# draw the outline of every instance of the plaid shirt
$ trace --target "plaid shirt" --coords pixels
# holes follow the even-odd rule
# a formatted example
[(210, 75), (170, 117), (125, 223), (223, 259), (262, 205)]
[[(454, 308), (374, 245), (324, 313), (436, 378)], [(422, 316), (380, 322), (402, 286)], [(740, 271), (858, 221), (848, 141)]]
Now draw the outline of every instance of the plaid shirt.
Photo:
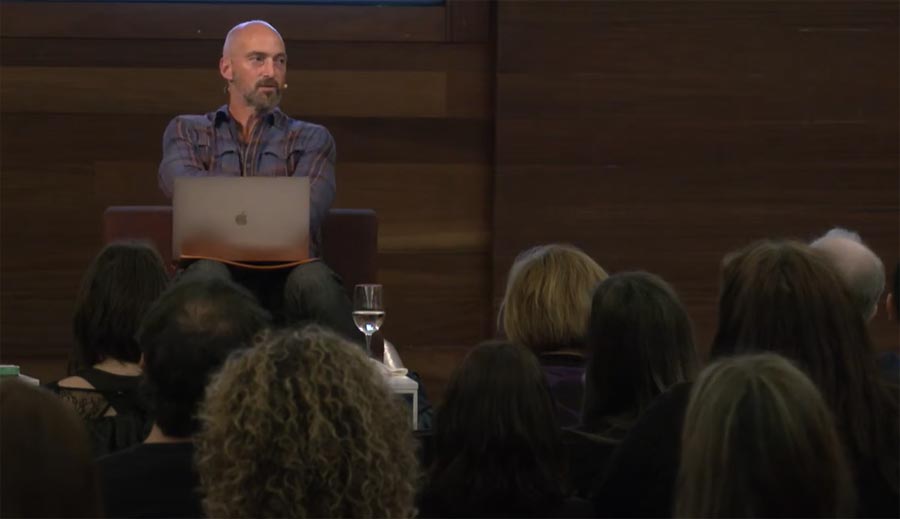
[(254, 126), (248, 143), (241, 142), (238, 128), (225, 105), (205, 115), (183, 115), (175, 117), (166, 128), (163, 138), (163, 156), (159, 169), (159, 185), (165, 195), (171, 199), (176, 176), (308, 176), (310, 180), (310, 256), (317, 256), (321, 239), (321, 227), (335, 196), (335, 146), (333, 138), (324, 127), (290, 118), (278, 109), (266, 115)]

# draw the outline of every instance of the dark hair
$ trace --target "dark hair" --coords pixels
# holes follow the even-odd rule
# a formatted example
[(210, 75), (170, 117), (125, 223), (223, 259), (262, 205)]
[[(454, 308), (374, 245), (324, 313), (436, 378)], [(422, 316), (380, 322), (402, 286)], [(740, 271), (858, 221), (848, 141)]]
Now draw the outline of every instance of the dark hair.
[(525, 347), (504, 342), (487, 342), (473, 349), (454, 373), (443, 402), (436, 415), (435, 428), (435, 458), (430, 469), (430, 480), (423, 494), (422, 511), (439, 515), (510, 513), (516, 515), (544, 514), (562, 501), (562, 452), (554, 405), (536, 356)]
[(896, 394), (880, 377), (876, 366), (874, 349), (864, 321), (844, 283), (828, 262), (802, 243), (789, 241), (760, 241), (726, 257), (723, 267), (719, 306), (719, 321), (711, 352), (715, 358), (737, 354), (770, 351), (786, 356), (807, 373), (831, 408), (851, 460), (877, 464), (883, 477), (896, 488), (898, 477), (898, 411)]
[(853, 483), (831, 413), (816, 387), (802, 372), (781, 356), (768, 353), (722, 359), (706, 368), (692, 388), (690, 401), (685, 415), (674, 517), (850, 517), (853, 513)]
[(161, 256), (151, 245), (140, 242), (116, 242), (106, 246), (94, 259), (83, 276), (80, 289), (76, 297), (73, 327), (76, 344), (76, 361), (79, 367), (89, 367), (109, 357), (122, 361), (137, 362), (140, 357), (140, 350), (134, 336), (145, 313), (150, 306), (165, 289), (169, 279)]
[(98, 481), (87, 434), (82, 421), (72, 410), (50, 392), (12, 378), (0, 381), (0, 456), (2, 463), (0, 474), (0, 517), (98, 517), (100, 513), (100, 498)]
[(692, 379), (697, 369), (697, 358), (690, 319), (674, 291), (666, 282), (657, 276), (644, 272), (627, 272), (611, 276), (599, 285), (593, 295), (589, 328), (589, 359), (587, 363), (583, 423), (589, 432), (620, 440), (654, 398), (676, 383)]
[(144, 356), (144, 385), (156, 417), (156, 423), (166, 435), (186, 438), (196, 432), (199, 425), (195, 415), (209, 378), (224, 362), (231, 352), (249, 345), (254, 335), (271, 321), (270, 313), (260, 307), (251, 292), (230, 281), (211, 278), (187, 281), (177, 284), (164, 294), (148, 312), (137, 336)]

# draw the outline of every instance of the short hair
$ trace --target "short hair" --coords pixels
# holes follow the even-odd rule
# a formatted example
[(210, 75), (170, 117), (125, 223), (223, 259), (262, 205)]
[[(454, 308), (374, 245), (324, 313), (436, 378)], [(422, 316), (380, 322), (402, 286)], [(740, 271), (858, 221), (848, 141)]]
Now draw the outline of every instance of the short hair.
[(538, 353), (560, 349), (584, 349), (591, 295), (597, 284), (607, 277), (607, 273), (589, 256), (581, 250), (571, 245), (561, 244), (551, 244), (535, 247), (525, 251), (518, 256), (510, 270), (505, 293), (500, 307), (499, 324), (506, 337), (511, 341), (525, 346)]
[(255, 334), (270, 323), (271, 315), (260, 306), (250, 292), (230, 281), (213, 278), (204, 278), (176, 283), (149, 311), (140, 329), (138, 337), (144, 356), (144, 386), (158, 425), (166, 435), (178, 437), (189, 437), (198, 430), (199, 424), (195, 415), (209, 378), (224, 362), (228, 355), (235, 350), (249, 346)]
[(693, 379), (698, 363), (690, 318), (672, 287), (658, 276), (645, 272), (627, 272), (613, 275), (602, 282), (594, 292), (590, 317), (588, 358), (582, 423), (589, 432), (613, 439), (621, 439), (652, 401), (674, 384)]
[(480, 345), (470, 352), (453, 374), (443, 401), (435, 416), (434, 456), (422, 502), (423, 510), (436, 516), (492, 515), (497, 514), (529, 515), (547, 513), (562, 500), (562, 450), (554, 404), (541, 368), (534, 354), (522, 346), (506, 342), (492, 341)]
[(0, 380), (0, 456), (2, 463), (0, 474), (0, 509), (3, 517), (97, 517), (101, 515), (99, 485), (87, 433), (83, 422), (69, 406), (45, 389), (33, 386), (14, 378)]
[(855, 459), (874, 459), (884, 477), (895, 486), (898, 479), (897, 394), (879, 376), (874, 350), (863, 316), (857, 311), (847, 288), (827, 261), (800, 242), (763, 240), (726, 256), (722, 269), (722, 283), (719, 301), (719, 319), (711, 353), (714, 358), (739, 354), (769, 351), (783, 355), (799, 365), (816, 385), (835, 415), (848, 455)]
[(150, 245), (142, 242), (129, 241), (112, 243), (104, 247), (92, 261), (82, 278), (80, 289), (76, 297), (73, 324), (77, 362), (82, 367), (89, 367), (107, 358), (136, 363), (140, 357), (140, 349), (135, 339), (135, 334), (144, 315), (151, 305), (166, 288), (169, 277), (159, 253)]
[(302, 328), (263, 333), (252, 348), (232, 356), (210, 384), (201, 412), (204, 425), (196, 440), (196, 462), (204, 495), (204, 509), (208, 517), (410, 517), (414, 514), (415, 484), (418, 474), (414, 440), (404, 402), (391, 393), (378, 367), (355, 345), (315, 325)]
[(884, 266), (880, 258), (866, 246), (858, 233), (840, 228), (833, 228), (810, 244), (812, 248), (825, 257), (837, 271), (840, 276), (847, 285), (858, 309), (866, 319), (871, 318), (877, 310), (878, 303), (885, 287), (885, 271)]
[(715, 362), (703, 371), (692, 389), (683, 428), (675, 517), (846, 517), (853, 514), (853, 482), (831, 414), (815, 385), (796, 367), (775, 353), (735, 357)]

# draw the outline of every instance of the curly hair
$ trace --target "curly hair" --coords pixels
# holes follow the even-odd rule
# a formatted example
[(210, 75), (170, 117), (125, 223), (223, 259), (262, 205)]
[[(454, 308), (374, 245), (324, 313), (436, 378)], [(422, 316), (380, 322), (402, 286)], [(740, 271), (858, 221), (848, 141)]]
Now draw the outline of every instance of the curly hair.
[(315, 325), (300, 329), (289, 329), (261, 334), (252, 348), (233, 355), (210, 384), (200, 414), (202, 428), (196, 439), (196, 461), (204, 497), (204, 509), (209, 517), (411, 517), (415, 511), (414, 502), (418, 472), (413, 435), (400, 401), (392, 394), (378, 372), (357, 346)]
[(583, 350), (591, 306), (591, 296), (596, 286), (607, 277), (607, 273), (586, 253), (574, 246), (566, 244), (549, 244), (535, 247), (522, 252), (516, 259), (509, 272), (506, 289), (500, 308), (498, 326), (510, 341), (524, 345), (537, 354), (563, 349)]

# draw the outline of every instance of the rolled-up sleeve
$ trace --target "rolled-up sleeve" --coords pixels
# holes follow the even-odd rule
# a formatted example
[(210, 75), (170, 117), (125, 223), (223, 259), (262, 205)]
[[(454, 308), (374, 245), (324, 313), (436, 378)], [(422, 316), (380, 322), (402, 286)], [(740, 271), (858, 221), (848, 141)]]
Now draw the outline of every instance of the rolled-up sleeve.
[(208, 164), (204, 164), (198, 152), (197, 132), (182, 115), (171, 120), (164, 133), (162, 145), (163, 149), (163, 156), (159, 167), (158, 178), (160, 188), (167, 197), (171, 199), (174, 189), (175, 178), (182, 176), (209, 176)]

